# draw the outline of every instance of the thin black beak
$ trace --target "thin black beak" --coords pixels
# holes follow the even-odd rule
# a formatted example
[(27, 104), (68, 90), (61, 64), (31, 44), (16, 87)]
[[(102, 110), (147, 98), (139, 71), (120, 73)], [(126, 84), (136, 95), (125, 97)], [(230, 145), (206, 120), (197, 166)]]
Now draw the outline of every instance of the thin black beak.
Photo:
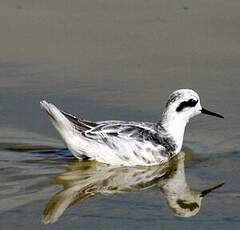
[(222, 115), (212, 112), (203, 108), (200, 110), (203, 114), (205, 114), (215, 116), (220, 118), (224, 118)]
[(223, 183), (220, 184), (211, 188), (205, 190), (201, 192), (201, 193), (200, 197), (204, 197), (205, 196), (209, 193), (218, 188), (219, 188), (225, 184)]

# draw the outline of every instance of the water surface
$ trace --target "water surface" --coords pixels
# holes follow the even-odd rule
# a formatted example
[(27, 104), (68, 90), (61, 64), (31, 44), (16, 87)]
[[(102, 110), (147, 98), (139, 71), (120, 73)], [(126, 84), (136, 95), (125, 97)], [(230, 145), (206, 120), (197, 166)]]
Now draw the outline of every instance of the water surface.
[[(239, 133), (240, 125), (239, 88), (240, 83), (239, 14), (240, 3), (234, 0), (172, 1), (109, 1), (64, 1), (1, 0), (0, 6), (0, 28), (1, 34), (0, 51), (0, 187), (0, 229), (74, 229), (78, 227), (85, 229), (160, 229), (192, 229), (193, 224), (196, 229), (239, 229), (240, 215), (240, 186), (238, 181), (240, 158)], [(54, 103), (66, 111), (94, 120), (114, 119), (118, 120), (155, 121), (159, 119), (168, 95), (178, 88), (192, 88), (200, 94), (202, 106), (225, 115), (224, 121), (202, 115), (192, 119), (186, 130), (184, 146), (185, 158), (184, 167), (186, 186), (198, 197), (200, 192), (225, 182), (223, 186), (211, 192), (202, 199), (200, 206), (198, 202), (187, 209), (197, 212), (189, 218), (180, 217), (171, 209), (161, 186), (174, 174), (168, 173), (169, 167), (158, 168), (155, 174), (153, 169), (144, 171), (150, 179), (136, 183), (120, 192), (115, 192), (120, 185), (111, 185), (108, 170), (100, 165), (76, 162), (61, 141), (45, 114), (39, 109), (39, 100), (45, 99)], [(84, 175), (95, 181), (94, 191), (90, 189), (92, 195), (82, 200), (80, 194), (84, 194), (79, 188), (83, 180)], [(76, 195), (72, 201), (68, 195), (64, 208), (60, 209), (50, 205), (52, 200), (59, 201), (57, 194), (65, 194), (64, 189)], [(128, 171), (109, 170), (111, 174), (110, 178), (132, 178)], [(95, 178), (99, 171), (106, 170), (105, 177)], [(70, 191), (74, 182), (77, 186), (76, 194)], [(45, 222), (55, 223), (44, 225), (44, 212), (48, 217)], [(186, 207), (185, 203), (181, 201), (177, 203)], [(58, 210), (57, 214), (48, 210)]]

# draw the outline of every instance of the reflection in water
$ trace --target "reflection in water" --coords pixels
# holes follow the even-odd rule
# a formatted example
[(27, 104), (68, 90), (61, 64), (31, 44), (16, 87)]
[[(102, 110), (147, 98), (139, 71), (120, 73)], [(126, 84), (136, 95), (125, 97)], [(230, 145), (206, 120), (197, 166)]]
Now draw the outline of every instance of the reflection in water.
[(190, 217), (196, 215), (199, 211), (201, 206), (201, 202), (204, 196), (213, 190), (223, 185), (223, 183), (203, 191), (197, 191), (191, 190), (186, 182), (184, 167), (185, 154), (182, 151), (180, 154), (164, 165), (151, 167), (115, 167), (89, 161), (85, 162), (75, 161), (70, 165), (66, 171), (57, 175), (55, 179), (55, 183), (63, 185), (63, 189), (52, 197), (49, 201), (44, 211), (44, 223), (52, 223), (58, 220), (58, 219), (68, 207), (73, 205), (97, 194), (114, 194), (142, 190), (153, 186), (157, 187), (161, 190), (169, 208), (176, 215), (182, 217)]

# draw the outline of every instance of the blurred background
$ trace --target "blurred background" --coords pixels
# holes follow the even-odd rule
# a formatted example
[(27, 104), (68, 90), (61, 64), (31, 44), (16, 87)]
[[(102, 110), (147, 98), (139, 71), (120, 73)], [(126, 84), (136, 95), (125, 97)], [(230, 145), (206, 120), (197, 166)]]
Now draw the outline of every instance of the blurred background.
[[(170, 0), (120, 0), (75, 0), (0, 0), (0, 141), (37, 143), (43, 142), (49, 145), (64, 146), (48, 119), (47, 115), (40, 110), (39, 101), (43, 99), (53, 103), (63, 110), (91, 120), (108, 120), (106, 119), (145, 121), (157, 121), (160, 117), (168, 96), (172, 91), (182, 88), (191, 88), (198, 92), (201, 98), (201, 104), (208, 109), (224, 115), (226, 120), (201, 115), (193, 119), (185, 134), (185, 145), (197, 152), (213, 153), (212, 157), (218, 159), (219, 153), (232, 153), (232, 157), (229, 161), (220, 160), (210, 164), (212, 172), (217, 165), (221, 173), (221, 180), (231, 181), (229, 191), (239, 191), (238, 183), (231, 180), (239, 171), (239, 165), (233, 166), (239, 160), (240, 116), (239, 96), (240, 74), (240, 1), (230, 0)], [(225, 178), (226, 172), (222, 171), (223, 167), (230, 172), (229, 177)], [(239, 202), (238, 198), (227, 205)], [(182, 227), (191, 226), (190, 221), (186, 226), (179, 223)], [(239, 223), (239, 218), (235, 218), (235, 224)]]
[[(198, 121), (191, 122), (192, 129), (186, 132), (187, 138), (192, 138), (192, 132), (201, 132), (208, 128), (208, 134), (215, 136), (230, 135), (234, 130), (239, 130), (239, 117), (240, 51), (239, 11), (240, 5), (238, 1), (209, 0), (197, 1), (128, 1), (103, 0), (81, 1), (52, 0), (48, 1), (22, 0), (1, 0), (0, 15), (0, 29), (1, 33), (0, 52), (0, 94), (1, 105), (0, 110), (1, 128), (12, 129), (36, 133), (52, 137), (56, 134), (47, 122), (46, 116), (40, 111), (39, 100), (45, 99), (72, 113), (94, 120), (114, 119), (137, 120), (148, 120), (155, 121), (159, 119), (169, 94), (173, 91), (180, 88), (192, 88), (200, 94), (203, 106), (227, 116), (224, 122), (209, 118), (198, 117)], [(14, 135), (5, 130), (3, 135)]]

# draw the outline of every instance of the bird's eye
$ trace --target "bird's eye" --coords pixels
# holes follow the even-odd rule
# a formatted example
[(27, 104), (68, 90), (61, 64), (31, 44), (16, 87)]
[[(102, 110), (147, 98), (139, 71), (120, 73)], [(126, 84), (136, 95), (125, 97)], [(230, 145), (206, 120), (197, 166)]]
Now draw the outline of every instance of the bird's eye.
[(188, 101), (184, 101), (180, 103), (176, 110), (178, 112), (182, 111), (184, 108), (190, 107), (194, 107), (198, 102), (198, 100), (190, 99)]
[(191, 99), (187, 102), (189, 105), (190, 107), (191, 105), (194, 106), (196, 105), (197, 101), (193, 99)]

